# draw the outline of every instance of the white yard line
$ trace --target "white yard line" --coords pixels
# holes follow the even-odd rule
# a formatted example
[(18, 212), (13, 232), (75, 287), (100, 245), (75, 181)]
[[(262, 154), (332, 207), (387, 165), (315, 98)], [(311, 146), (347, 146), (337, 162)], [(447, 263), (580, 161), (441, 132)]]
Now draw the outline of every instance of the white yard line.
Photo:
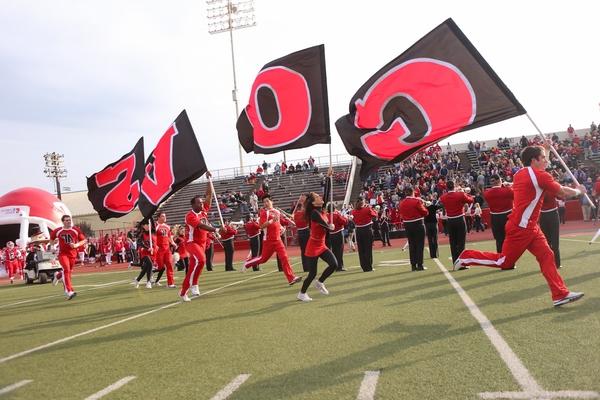
[[(134, 320), (147, 315), (152, 314), (161, 310), (169, 308), (182, 303), (181, 301), (177, 301), (138, 314), (104, 325), (82, 332), (42, 345), (2, 358), (0, 358), (0, 364), (42, 350), (70, 341), (77, 338), (103, 330), (129, 321)], [(199, 297), (204, 296), (217, 291), (239, 284), (246, 282), (277, 272), (276, 268), (275, 270), (249, 278), (231, 283), (208, 291), (201, 294)]]
[(599, 397), (598, 392), (588, 391), (570, 391), (560, 391), (550, 392), (546, 391), (534, 394), (525, 392), (488, 392), (479, 394), (480, 398), (485, 399), (536, 399), (534, 400), (541, 399), (568, 398), (589, 399), (595, 399)]
[(596, 242), (590, 243), (590, 240), (584, 240), (574, 239), (564, 238), (560, 238), (561, 241), (581, 242), (583, 243), (594, 244), (600, 244), (600, 242)]
[(210, 400), (224, 400), (228, 398), (234, 392), (252, 375), (249, 374), (240, 374), (214, 396)]
[(0, 389), (0, 396), (6, 394), (15, 390), (32, 382), (34, 382), (31, 380), (23, 380), (18, 382)]
[[(471, 314), (480, 325), (483, 330), (521, 388), (522, 392), (515, 392), (479, 393), (481, 398), (537, 398), (542, 399), (554, 397), (571, 397), (580, 398), (580, 394), (594, 395), (586, 398), (596, 398), (600, 397), (596, 392), (567, 391), (555, 392), (550, 392), (544, 391), (519, 358), (489, 320), (482, 312), (470, 297), (444, 266), (437, 257), (434, 261), (456, 291), (465, 305), (469, 310)], [(525, 397), (497, 397), (501, 394), (509, 394), (513, 395), (516, 393)], [(553, 396), (557, 393), (562, 393), (562, 396)], [(576, 395), (578, 396), (565, 396), (566, 394)], [(553, 394), (549, 397), (545, 394)], [(496, 396), (494, 397), (485, 397), (487, 396)]]
[(363, 380), (362, 380), (358, 395), (356, 400), (372, 400), (375, 398), (375, 394), (378, 381), (380, 373), (380, 371), (365, 371)]
[[(62, 291), (61, 294), (50, 295), (21, 301), (10, 303), (0, 305), (0, 309), (1, 309), (17, 305), (25, 304), (39, 301), (51, 298), (60, 297), (64, 297), (64, 293)], [(96, 287), (80, 290), (76, 292), (78, 293), (85, 292), (93, 290), (101, 289), (107, 287), (113, 286), (118, 284), (128, 282), (132, 282), (129, 280), (119, 280), (121, 281), (116, 281), (98, 285)]]
[(84, 400), (95, 400), (99, 399), (112, 392), (120, 388), (136, 378), (135, 376), (128, 376), (112, 384), (98, 392), (90, 396), (86, 397), (86, 399)]

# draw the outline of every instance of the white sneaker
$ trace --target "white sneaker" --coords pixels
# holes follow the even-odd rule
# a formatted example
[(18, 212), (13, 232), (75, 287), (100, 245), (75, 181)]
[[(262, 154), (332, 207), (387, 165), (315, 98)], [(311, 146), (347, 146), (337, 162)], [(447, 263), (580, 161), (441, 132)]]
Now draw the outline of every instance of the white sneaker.
[(52, 285), (55, 286), (62, 280), (62, 273), (60, 272), (56, 272), (53, 277)]
[(182, 296), (181, 295), (179, 296), (182, 300), (184, 302), (190, 302), (191, 300), (187, 295), (187, 293)]
[(297, 296), (297, 298), (299, 301), (308, 302), (312, 301), (312, 298), (310, 297), (305, 293), (299, 292)]
[(169, 288), (176, 288), (176, 285), (174, 284), (166, 286)]
[(134, 284), (136, 289), (138, 289), (140, 285), (140, 282), (139, 281), (135, 281)]
[(155, 286), (159, 286), (159, 287), (163, 285), (158, 281), (155, 281), (154, 284)]
[(250, 268), (246, 268), (243, 264), (240, 269), (241, 274), (242, 273), (244, 273)]
[(580, 299), (584, 296), (584, 292), (569, 292), (569, 294), (563, 298), (558, 300), (555, 300), (553, 303), (554, 307), (562, 306), (562, 305), (579, 300)]
[(200, 293), (198, 285), (195, 285), (191, 287), (191, 291), (192, 297), (196, 297), (200, 296)]
[(322, 294), (324, 295), (328, 295), (329, 293), (329, 292), (323, 283), (317, 280), (314, 283), (315, 288)]
[(152, 283), (153, 282), (149, 281), (147, 282), (145, 287), (148, 289), (151, 289), (152, 287)]

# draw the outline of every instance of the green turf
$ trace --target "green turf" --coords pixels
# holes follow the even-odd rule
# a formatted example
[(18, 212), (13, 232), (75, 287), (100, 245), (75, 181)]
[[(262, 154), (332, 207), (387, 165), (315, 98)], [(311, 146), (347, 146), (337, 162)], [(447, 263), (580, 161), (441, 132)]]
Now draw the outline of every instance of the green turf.
[[(332, 295), (325, 297), (309, 289), (314, 302), (305, 304), (294, 301), (299, 287), (288, 287), (282, 274), (204, 272), (199, 283), (203, 293), (238, 281), (255, 278), (214, 292), (186, 304), (178, 305), (0, 364), (0, 388), (27, 378), (34, 382), (3, 397), (17, 399), (82, 399), (127, 376), (134, 375), (138, 378), (104, 398), (111, 399), (163, 399), (180, 398), (209, 399), (240, 373), (252, 374), (230, 399), (355, 399), (365, 370), (381, 370), (376, 399), (477, 399), (480, 392), (521, 390), (500, 357), (436, 264), (427, 259), (428, 272), (411, 273), (406, 263), (379, 265), (382, 261), (407, 259), (408, 254), (395, 249), (375, 253), (376, 272), (364, 274), (355, 267), (344, 273), (335, 273), (327, 283)], [(502, 272), (478, 267), (452, 274), (487, 316), (545, 390), (600, 390), (600, 334), (597, 257), (600, 249), (582, 242), (562, 241), (561, 245), (564, 267), (561, 272), (570, 288), (587, 292), (583, 301), (560, 309), (552, 309), (548, 290), (533, 258), (528, 255), (518, 262), (518, 270)], [(80, 295), (71, 302), (64, 301), (58, 288), (47, 285), (0, 287), (0, 358), (176, 302), (176, 291), (164, 288), (136, 289), (124, 282), (103, 287), (85, 286), (132, 279), (136, 271), (127, 272), (76, 276), (74, 282)], [(346, 266), (358, 266), (356, 255), (345, 254)], [(448, 247), (442, 247), (441, 261), (449, 268)], [(2, 307), (9, 304), (52, 295), (44, 300)], [(492, 249), (492, 243), (476, 243), (477, 248)], [(265, 272), (273, 271), (273, 262), (263, 267)]]

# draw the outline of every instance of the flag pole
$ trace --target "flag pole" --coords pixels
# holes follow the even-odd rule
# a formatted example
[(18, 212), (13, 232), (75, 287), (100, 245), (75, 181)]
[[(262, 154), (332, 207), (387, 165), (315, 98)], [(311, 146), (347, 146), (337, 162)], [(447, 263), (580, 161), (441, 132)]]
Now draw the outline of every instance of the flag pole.
[(210, 185), (216, 205), (221, 225), (221, 228), (224, 228), (224, 222), (222, 214), (220, 209), (218, 200), (214, 187), (211, 177), (207, 177), (208, 181), (209, 186)]
[[(551, 141), (545, 136), (537, 125), (529, 115), (528, 113), (525, 114), (531, 123), (537, 131), (539, 135), (544, 141), (550, 145), (550, 148), (555, 157), (558, 159), (561, 165), (566, 171), (571, 179), (578, 185), (580, 184), (564, 161), (563, 159), (553, 146)], [(596, 208), (595, 204), (591, 200), (586, 191), (583, 194), (592, 208)]]
[(150, 216), (149, 219), (148, 223), (149, 227), (149, 240), (151, 250), (153, 248), (152, 235), (152, 216)]
[(328, 175), (330, 170), (332, 175), (327, 178), (330, 179), (330, 191), (329, 195), (330, 199), (329, 198), (330, 206), (330, 224), (333, 224), (333, 177), (332, 156), (332, 148), (331, 143), (330, 141), (328, 148), (329, 146), (329, 168)]

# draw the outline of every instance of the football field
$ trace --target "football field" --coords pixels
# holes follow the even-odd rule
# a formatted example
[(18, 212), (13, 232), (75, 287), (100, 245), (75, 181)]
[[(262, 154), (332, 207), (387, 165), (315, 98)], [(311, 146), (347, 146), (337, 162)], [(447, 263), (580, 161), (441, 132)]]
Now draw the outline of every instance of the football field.
[[(43, 285), (0, 286), (0, 398), (15, 399), (353, 399), (457, 399), (502, 398), (512, 399), (595, 398), (600, 390), (600, 245), (588, 245), (589, 236), (571, 236), (561, 239), (562, 275), (571, 290), (586, 292), (582, 301), (553, 309), (547, 286), (533, 257), (528, 252), (511, 272), (479, 267), (452, 273), (448, 246), (442, 246), (439, 260), (426, 259), (427, 272), (409, 272), (408, 255), (396, 246), (383, 252), (377, 244), (374, 253), (376, 272), (360, 273), (356, 254), (345, 254), (346, 272), (337, 272), (326, 282), (331, 295), (322, 296), (311, 286), (312, 303), (299, 303), (295, 298), (300, 286), (290, 287), (271, 261), (259, 272), (222, 272), (222, 265), (217, 265), (218, 272), (204, 272), (200, 279), (201, 296), (190, 303), (179, 303), (176, 290), (164, 288), (136, 289), (130, 284), (138, 270), (74, 275), (77, 298), (66, 302), (58, 287)], [(492, 242), (468, 243), (470, 247), (493, 250)], [(298, 258), (293, 258), (294, 270), (301, 271)]]

